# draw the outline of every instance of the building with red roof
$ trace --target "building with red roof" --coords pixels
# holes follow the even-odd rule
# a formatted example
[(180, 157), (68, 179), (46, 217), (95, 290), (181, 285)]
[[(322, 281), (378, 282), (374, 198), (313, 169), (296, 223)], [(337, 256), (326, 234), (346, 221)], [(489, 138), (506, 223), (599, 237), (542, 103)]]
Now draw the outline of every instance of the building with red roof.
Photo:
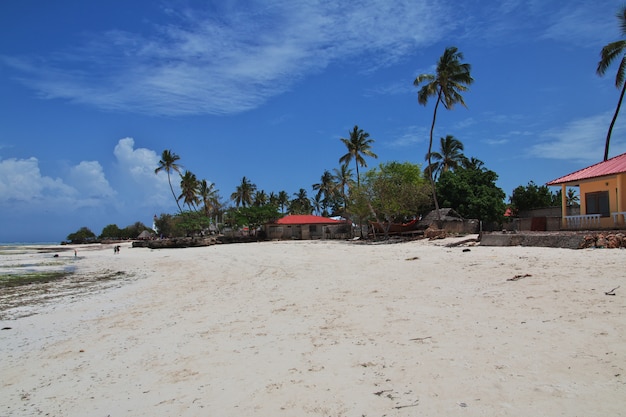
[[(560, 186), (562, 198), (562, 225), (566, 228), (609, 228), (619, 226), (624, 226), (624, 216), (626, 212), (626, 152), (607, 160), (579, 170), (556, 179), (547, 183), (548, 186)], [(579, 187), (580, 205), (580, 216), (566, 216), (566, 191), (567, 187)]]
[(337, 220), (325, 217), (313, 215), (288, 215), (276, 221), (265, 225), (266, 235), (271, 239), (295, 239), (299, 240), (318, 239), (347, 238), (350, 230), (349, 223), (343, 220)]

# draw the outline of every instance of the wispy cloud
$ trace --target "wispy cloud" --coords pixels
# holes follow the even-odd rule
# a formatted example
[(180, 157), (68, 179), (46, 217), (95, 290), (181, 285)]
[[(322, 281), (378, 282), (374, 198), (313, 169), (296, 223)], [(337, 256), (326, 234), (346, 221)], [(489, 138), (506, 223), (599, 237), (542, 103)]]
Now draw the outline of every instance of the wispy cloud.
[(393, 133), (389, 135), (392, 139), (385, 143), (386, 147), (398, 149), (413, 146), (418, 143), (427, 142), (429, 138), (428, 133), (428, 128), (421, 126), (409, 126), (401, 132)]
[[(551, 18), (549, 24), (541, 37), (545, 39), (549, 39), (590, 47), (602, 46), (613, 36), (618, 37), (618, 21), (614, 16), (604, 13), (604, 9), (599, 10), (593, 3), (594, 2), (574, 2), (557, 10), (551, 14)], [(618, 8), (616, 4), (615, 11), (616, 13)]]
[[(608, 126), (613, 113), (605, 113), (572, 121), (561, 128), (554, 128), (540, 134), (541, 142), (530, 147), (528, 152), (529, 156), (548, 159), (570, 160), (585, 163), (599, 162), (602, 158)], [(619, 117), (612, 133), (612, 138), (610, 148), (612, 156), (626, 151), (626, 142), (620, 139), (626, 132), (626, 120), (622, 121)]]
[(438, 40), (446, 25), (438, 4), (429, 0), (388, 2), (383, 0), (365, 0), (342, 4), (322, 2), (276, 0), (272, 2), (253, 3), (235, 12), (221, 15), (219, 20), (202, 10), (169, 11), (176, 18), (167, 25), (155, 26), (154, 32), (149, 35), (115, 30), (95, 35), (91, 42), (52, 56), (40, 57), (3, 57), (4, 64), (16, 70), (19, 78), (46, 98), (55, 98), (93, 105), (103, 109), (165, 115), (238, 113), (256, 107), (268, 99), (287, 90), (302, 77), (320, 70), (336, 60), (362, 59), (367, 66), (383, 66), (397, 61), (417, 47)]

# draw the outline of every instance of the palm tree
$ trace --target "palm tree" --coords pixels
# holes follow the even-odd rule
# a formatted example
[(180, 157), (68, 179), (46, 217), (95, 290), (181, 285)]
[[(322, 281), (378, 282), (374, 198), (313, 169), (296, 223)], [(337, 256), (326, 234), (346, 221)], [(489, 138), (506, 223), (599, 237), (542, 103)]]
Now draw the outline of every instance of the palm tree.
[(465, 158), (461, 161), (461, 165), (464, 169), (473, 170), (481, 170), (481, 172), (484, 168), (484, 162), (474, 157), (470, 157), (472, 158)]
[[(460, 92), (468, 91), (468, 86), (474, 81), (470, 74), (471, 65), (467, 63), (460, 63), (464, 55), (455, 47), (447, 47), (438, 62), (435, 74), (421, 74), (414, 81), (414, 86), (419, 87), (423, 82), (424, 84), (418, 92), (418, 102), (422, 105), (426, 105), (430, 97), (437, 97), (430, 132), (429, 147), (427, 155), (429, 156), (428, 167), (432, 166), (431, 156), (432, 152), (433, 133), (436, 120), (437, 111), (439, 103), (443, 105), (445, 109), (451, 110), (457, 102), (466, 107), (466, 105)], [(435, 184), (432, 172), (430, 172), (429, 177), (431, 184), (435, 206), (437, 213), (437, 219), (441, 221), (438, 202), (435, 189)]]
[(461, 141), (460, 141), (451, 135), (448, 135), (444, 138), (440, 138), (440, 145), (441, 147), (440, 152), (433, 152), (429, 155), (425, 155), (427, 160), (433, 160), (432, 165), (427, 168), (430, 176), (430, 172), (432, 169), (433, 176), (439, 176), (442, 172), (446, 172), (454, 169), (461, 165), (465, 158), (463, 153), (464, 147)]
[(177, 200), (183, 200), (184, 204), (187, 204), (190, 209), (195, 208), (201, 201), (199, 194), (200, 184), (197, 179), (196, 175), (186, 170), (184, 174), (181, 177), (180, 187), (181, 189), (181, 193)]
[(566, 200), (566, 204), (569, 208), (569, 206), (578, 207), (579, 205), (579, 197), (576, 193), (576, 192), (573, 188), (569, 188), (567, 191)]
[(168, 180), (172, 194), (174, 197), (179, 210), (182, 214), (182, 210), (178, 202), (178, 200), (172, 186), (170, 175), (172, 171), (177, 171), (180, 175), (180, 170), (182, 167), (175, 162), (181, 158), (176, 154), (168, 150), (164, 150), (162, 153), (161, 160), (159, 161), (159, 165), (155, 170), (155, 174), (157, 174), (162, 170), (166, 171), (168, 176)]
[(348, 152), (338, 160), (339, 162), (347, 165), (354, 159), (355, 161), (357, 177), (357, 186), (360, 187), (359, 166), (367, 167), (367, 163), (365, 161), (364, 156), (367, 156), (377, 158), (377, 155), (371, 151), (371, 144), (375, 141), (369, 137), (369, 133), (365, 132), (356, 125), (355, 125), (352, 131), (349, 132), (350, 136), (349, 138), (339, 138), (346, 145)]
[(251, 205), (253, 200), (252, 199), (257, 187), (252, 183), (244, 176), (240, 185), (237, 186), (235, 192), (231, 194), (231, 200), (235, 201), (237, 208), (241, 205), (244, 207)]
[(266, 205), (268, 202), (269, 198), (267, 194), (264, 190), (263, 190), (256, 192), (254, 195), (253, 201), (253, 205), (256, 206), (260, 207)]
[[(597, 74), (602, 77), (609, 67), (616, 59), (621, 58), (616, 76), (615, 83), (616, 88), (621, 89), (619, 100), (607, 134), (604, 153), (604, 162), (608, 159), (610, 139), (614, 125), (616, 121), (626, 89), (625, 79), (626, 79), (626, 48), (626, 39), (622, 39), (608, 44), (602, 48), (600, 60), (597, 67)], [(616, 15), (618, 19), (622, 35), (626, 36), (626, 4), (620, 8)]]
[(290, 214), (310, 214), (312, 210), (312, 206), (311, 202), (308, 197), (305, 189), (300, 188), (298, 192), (294, 194), (294, 199), (290, 203)]
[(339, 169), (335, 168), (333, 171), (333, 179), (336, 188), (339, 192), (343, 201), (344, 209), (344, 216), (347, 209), (348, 203), (347, 195), (346, 191), (350, 189), (354, 183), (352, 179), (352, 172), (346, 164), (342, 164)]
[(314, 212), (318, 214), (316, 215), (327, 216), (327, 212), (326, 210), (324, 201), (321, 194), (317, 193), (311, 202)]
[(333, 180), (333, 175), (327, 170), (325, 170), (320, 179), (320, 183), (313, 184), (312, 187), (314, 191), (318, 191), (315, 197), (315, 201), (319, 201), (321, 205), (321, 211), (326, 212), (329, 203), (337, 193), (336, 192), (336, 185)]
[(204, 178), (199, 184), (198, 195), (204, 205), (204, 211), (206, 216), (210, 218), (217, 209), (219, 202), (218, 190), (215, 189), (215, 184), (213, 183), (209, 184)]
[(289, 203), (289, 196), (287, 192), (283, 190), (278, 193), (277, 200), (279, 206), (282, 214), (283, 213), (284, 213), (286, 208)]

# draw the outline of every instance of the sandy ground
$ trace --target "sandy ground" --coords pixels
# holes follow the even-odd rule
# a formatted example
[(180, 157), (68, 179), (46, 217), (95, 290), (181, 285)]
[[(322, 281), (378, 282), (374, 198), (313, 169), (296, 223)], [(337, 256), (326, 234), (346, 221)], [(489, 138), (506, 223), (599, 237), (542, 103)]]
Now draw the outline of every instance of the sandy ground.
[[(80, 297), (62, 297), (36, 307), (29, 316), (1, 321), (0, 342), (0, 416), (469, 416), (626, 416), (626, 252), (622, 250), (579, 250), (515, 247), (444, 247), (451, 239), (378, 245), (323, 241), (237, 244), (185, 249), (155, 250), (123, 246), (118, 256), (108, 246), (79, 252), (77, 272), (120, 271), (135, 278)], [(604, 294), (621, 285), (612, 296)]]

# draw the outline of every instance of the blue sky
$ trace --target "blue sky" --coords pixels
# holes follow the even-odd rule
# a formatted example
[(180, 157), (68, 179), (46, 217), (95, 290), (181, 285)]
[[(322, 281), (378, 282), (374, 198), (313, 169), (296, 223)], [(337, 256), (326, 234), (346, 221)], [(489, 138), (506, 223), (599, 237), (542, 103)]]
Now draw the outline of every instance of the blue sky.
[[(435, 144), (441, 136), (453, 135), (464, 143), (466, 155), (478, 158), (499, 175), (498, 184), (509, 197), (514, 188), (534, 180), (538, 185), (602, 160), (606, 133), (620, 93), (614, 86), (615, 66), (602, 78), (594, 73), (603, 45), (621, 38), (615, 14), (622, 3), (608, 0), (507, 0), (503, 1), (381, 0), (342, 2), (286, 0), (240, 1), (106, 1), (0, 1), (0, 241), (60, 241), (84, 225), (99, 234), (104, 226), (114, 223), (122, 228), (139, 220), (150, 226), (153, 214), (177, 211), (164, 174), (154, 175), (162, 150), (170, 149), (181, 157), (180, 164), (200, 178), (214, 183), (226, 201), (245, 175), (261, 190), (294, 193), (318, 182), (325, 169), (337, 168), (346, 149), (340, 140), (356, 125), (370, 133), (378, 160), (367, 160), (370, 168), (387, 161), (424, 163), (434, 102), (419, 106), (413, 81), (420, 73), (431, 73), (446, 46), (457, 46), (472, 67), (473, 85), (464, 95), (467, 106), (439, 112), (435, 132)], [(614, 129), (610, 157), (626, 152), (626, 115), (621, 115)]]

